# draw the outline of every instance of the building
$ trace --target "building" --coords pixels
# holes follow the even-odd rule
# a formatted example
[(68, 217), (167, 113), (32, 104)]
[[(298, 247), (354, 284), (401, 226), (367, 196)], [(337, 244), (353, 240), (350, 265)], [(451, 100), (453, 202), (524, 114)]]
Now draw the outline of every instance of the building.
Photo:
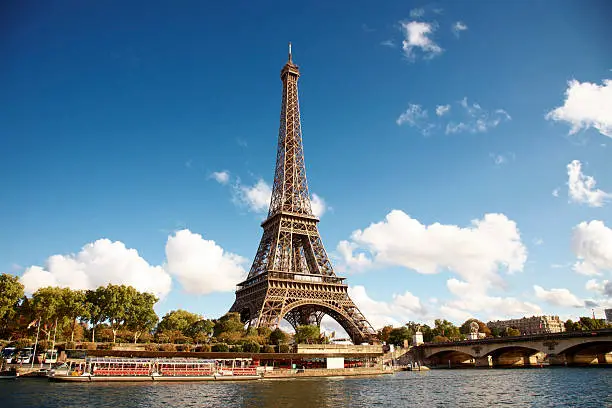
[(605, 311), (606, 323), (611, 324), (612, 324), (612, 309), (605, 309)]
[(533, 316), (531, 317), (524, 317), (520, 319), (515, 319), (500, 321), (492, 321), (487, 323), (487, 326), (491, 329), (498, 328), (501, 332), (507, 328), (513, 328), (519, 330), (522, 335), (565, 332), (565, 328), (564, 323), (560, 320), (558, 316)]

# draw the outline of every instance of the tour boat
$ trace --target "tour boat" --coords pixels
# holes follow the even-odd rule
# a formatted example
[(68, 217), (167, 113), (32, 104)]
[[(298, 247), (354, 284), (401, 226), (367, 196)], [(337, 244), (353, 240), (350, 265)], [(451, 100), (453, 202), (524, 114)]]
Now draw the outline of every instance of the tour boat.
[(84, 362), (76, 363), (66, 363), (53, 369), (49, 374), (49, 379), (53, 381), (87, 382), (92, 381), (201, 381), (238, 380), (255, 380), (260, 379), (256, 366), (252, 365), (252, 359), (213, 359), (209, 360), (180, 358), (143, 359), (131, 358), (87, 358)]

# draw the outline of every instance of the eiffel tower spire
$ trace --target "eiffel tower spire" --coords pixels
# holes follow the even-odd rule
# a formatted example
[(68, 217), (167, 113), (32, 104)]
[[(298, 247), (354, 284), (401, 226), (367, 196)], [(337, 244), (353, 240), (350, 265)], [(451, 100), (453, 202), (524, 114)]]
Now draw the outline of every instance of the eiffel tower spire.
[(374, 330), (349, 297), (344, 279), (335, 275), (317, 228), (318, 219), (312, 211), (306, 176), (302, 138), (297, 82), (300, 75), (298, 66), (293, 63), (290, 42), (288, 60), (280, 72), (283, 89), (274, 182), (268, 216), (262, 224), (264, 230), (259, 247), (247, 279), (237, 286), (236, 299), (230, 311), (240, 313), (242, 321), (254, 327), (277, 327), (283, 317), (295, 327), (305, 324), (319, 324), (326, 313), (340, 324), (355, 343), (373, 340)]

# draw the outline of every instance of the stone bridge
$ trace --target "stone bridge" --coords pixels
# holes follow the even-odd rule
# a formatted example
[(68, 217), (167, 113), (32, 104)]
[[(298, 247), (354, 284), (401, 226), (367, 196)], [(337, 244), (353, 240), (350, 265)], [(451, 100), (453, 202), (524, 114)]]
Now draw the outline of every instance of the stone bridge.
[(594, 331), (545, 334), (475, 340), (441, 343), (428, 343), (412, 348), (412, 352), (407, 358), (433, 366), (455, 367), (470, 366), (482, 367), (499, 366), (558, 365), (582, 365), (599, 364), (612, 365), (612, 328)]

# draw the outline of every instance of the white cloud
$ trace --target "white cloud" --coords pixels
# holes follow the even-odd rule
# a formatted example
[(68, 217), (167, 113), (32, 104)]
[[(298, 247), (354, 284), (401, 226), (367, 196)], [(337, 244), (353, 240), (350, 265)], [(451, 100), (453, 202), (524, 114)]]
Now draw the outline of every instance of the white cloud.
[[(349, 246), (350, 250), (361, 250), (372, 263), (370, 266), (392, 265), (405, 267), (423, 274), (434, 274), (446, 270), (452, 271), (469, 282), (479, 282), (484, 284), (499, 283), (498, 270), (505, 269), (510, 273), (523, 270), (527, 255), (527, 251), (520, 238), (520, 234), (515, 222), (510, 220), (503, 214), (486, 214), (483, 219), (472, 221), (472, 226), (463, 228), (453, 225), (444, 225), (437, 223), (430, 225), (424, 225), (400, 210), (392, 210), (382, 222), (374, 223), (365, 229), (353, 232)], [(365, 266), (366, 261), (362, 260), (358, 265)]]
[(434, 24), (423, 22), (412, 21), (408, 22), (401, 22), (400, 24), (404, 31), (405, 38), (402, 43), (402, 48), (407, 58), (411, 60), (416, 60), (416, 50), (420, 49), (421, 52), (424, 58), (430, 59), (442, 53), (443, 49), (432, 40), (431, 37), (435, 31), (436, 28)]
[(536, 246), (539, 246), (544, 244), (544, 240), (541, 238), (536, 238), (533, 240), (533, 244)]
[(234, 202), (238, 204), (247, 206), (250, 211), (261, 213), (267, 211), (269, 207), (272, 191), (272, 187), (262, 179), (259, 179), (255, 184), (250, 186), (241, 184), (239, 179), (234, 187)]
[(206, 294), (213, 292), (220, 292), (233, 291), (237, 283), (241, 282), (246, 276), (246, 272), (242, 265), (248, 260), (240, 256), (226, 251), (212, 240), (206, 240), (201, 235), (185, 229), (177, 232), (173, 235), (169, 236), (166, 245), (166, 261), (164, 268), (179, 281), (184, 290), (189, 293)]
[(338, 270), (342, 272), (348, 270), (355, 272), (361, 271), (371, 266), (372, 262), (366, 255), (366, 254), (362, 252), (354, 254), (353, 252), (357, 249), (358, 245), (342, 239), (338, 244), (336, 251), (340, 254), (341, 260), (338, 266)]
[(486, 282), (473, 281), (469, 282), (462, 281), (452, 278), (447, 281), (447, 287), (451, 293), (458, 298), (448, 301), (440, 307), (440, 311), (445, 315), (452, 316), (458, 324), (469, 318), (476, 316), (481, 319), (487, 319), (492, 320), (509, 318), (542, 313), (541, 307), (533, 303), (522, 301), (512, 297), (491, 296), (487, 294), (487, 286)]
[(603, 222), (598, 220), (594, 220), (589, 222), (582, 222), (574, 228), (573, 233), (571, 247), (578, 259), (574, 266), (574, 270), (579, 273), (586, 275), (600, 275), (602, 271), (607, 270), (612, 271), (612, 229), (605, 226)]
[(421, 105), (415, 104), (409, 104), (408, 108), (405, 112), (400, 115), (396, 121), (397, 125), (407, 124), (412, 127), (419, 129), (423, 135), (428, 135), (435, 126), (434, 124), (427, 123), (427, 119), (428, 115), (427, 111), (422, 109)]
[(559, 197), (560, 188), (559, 190), (559, 188), (555, 188), (552, 192), (552, 195), (555, 197)]
[(400, 326), (410, 320), (417, 320), (426, 314), (426, 310), (418, 297), (414, 296), (411, 292), (407, 291), (402, 294), (394, 294), (391, 302), (378, 301), (373, 299), (368, 295), (364, 286), (358, 285), (347, 289), (351, 298), (375, 329), (379, 329), (386, 325)]
[(595, 279), (590, 279), (592, 280), (587, 281), (585, 287), (587, 290), (592, 291), (605, 296), (612, 299), (612, 281), (607, 280), (603, 280), (600, 282)]
[(601, 207), (608, 199), (612, 198), (612, 194), (607, 193), (599, 189), (595, 189), (596, 181), (592, 176), (585, 176), (581, 171), (581, 162), (578, 160), (574, 160), (569, 164), (567, 165), (568, 177), (568, 183), (569, 189), (568, 193), (571, 200), (578, 203), (586, 204), (592, 207)]
[(313, 193), (311, 199), (311, 208), (313, 213), (316, 217), (321, 218), (328, 208), (326, 203), (324, 199), (316, 194)]
[(392, 40), (385, 40), (380, 43), (383, 46), (391, 48), (395, 48), (396, 46), (395, 42)]
[(450, 111), (451, 107), (450, 104), (446, 104), (448, 105), (438, 105), (436, 108), (436, 115), (438, 116), (442, 116)]
[(555, 288), (547, 290), (537, 285), (533, 285), (534, 292), (536, 297), (554, 306), (567, 307), (584, 307), (585, 303), (579, 299), (567, 289), (563, 288)]
[(477, 103), (470, 105), (465, 96), (459, 103), (464, 110), (465, 118), (459, 122), (452, 121), (447, 124), (445, 131), (446, 134), (461, 133), (461, 132), (482, 133), (496, 127), (503, 122), (511, 120), (511, 116), (503, 109), (497, 109), (492, 113), (491, 113), (484, 109)]
[(38, 266), (32, 266), (26, 269), (20, 280), (24, 284), (26, 292), (31, 293), (42, 287), (49, 286), (69, 287), (75, 289), (94, 289), (100, 286), (105, 286), (110, 283), (131, 285), (140, 291), (152, 293), (162, 298), (171, 290), (171, 279), (167, 272), (160, 266), (153, 266), (141, 257), (135, 249), (129, 249), (120, 241), (113, 242), (107, 239), (100, 239), (84, 246), (78, 254), (60, 255), (53, 255), (47, 259), (45, 268)]
[(568, 82), (568, 87), (565, 92), (566, 98), (563, 105), (554, 109), (544, 117), (548, 120), (567, 122), (571, 127), (569, 134), (572, 135), (581, 130), (592, 127), (596, 129), (605, 136), (612, 137), (612, 79), (604, 79), (602, 85), (586, 82), (582, 83), (574, 79)]
[(417, 8), (410, 10), (410, 17), (413, 18), (419, 18), (425, 15), (425, 10), (422, 8)]
[(468, 26), (464, 23), (460, 21), (456, 21), (452, 26), (451, 29), (455, 36), (459, 37), (461, 31), (464, 31), (468, 29)]
[(227, 171), (223, 170), (218, 172), (213, 172), (211, 176), (213, 178), (219, 183), (224, 185), (228, 183), (230, 179), (230, 173)]

